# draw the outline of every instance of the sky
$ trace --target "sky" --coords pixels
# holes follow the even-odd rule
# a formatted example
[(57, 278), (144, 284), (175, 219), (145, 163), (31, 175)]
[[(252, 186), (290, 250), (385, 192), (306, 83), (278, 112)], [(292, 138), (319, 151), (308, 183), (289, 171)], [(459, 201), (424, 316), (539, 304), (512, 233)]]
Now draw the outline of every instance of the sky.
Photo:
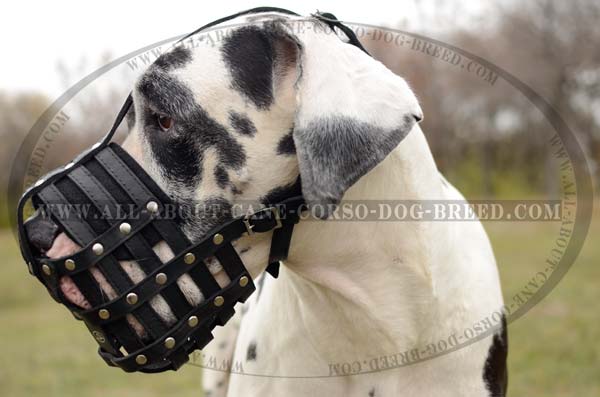
[[(236, 0), (232, 1), (194, 1), (164, 0), (128, 1), (104, 0), (100, 2), (92, 2), (61, 0), (45, 1), (9, 0), (0, 5), (0, 36), (2, 40), (3, 60), (0, 64), (0, 91), (14, 92), (25, 91), (40, 91), (52, 97), (58, 97), (67, 87), (58, 72), (59, 61), (71, 72), (72, 84), (97, 68), (103, 53), (112, 59), (163, 39), (183, 34), (215, 19), (246, 9), (262, 5), (282, 7), (306, 15), (317, 10), (331, 12), (341, 20), (396, 27), (401, 25), (414, 31), (426, 28), (419, 24), (419, 16), (433, 8), (452, 7), (455, 1), (426, 0), (362, 1), (321, 0), (253, 2)], [(467, 7), (473, 15), (480, 11), (483, 3), (479, 1), (468, 1)]]

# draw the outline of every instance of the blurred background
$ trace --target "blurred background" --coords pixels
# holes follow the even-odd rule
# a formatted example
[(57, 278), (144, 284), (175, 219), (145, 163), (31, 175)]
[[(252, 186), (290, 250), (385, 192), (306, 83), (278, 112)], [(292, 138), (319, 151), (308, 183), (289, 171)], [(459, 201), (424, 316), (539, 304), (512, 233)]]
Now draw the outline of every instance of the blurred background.
[[(0, 392), (6, 396), (69, 396), (74, 395), (157, 396), (175, 392), (178, 396), (201, 396), (201, 368), (188, 365), (177, 373), (154, 375), (125, 374), (105, 366), (95, 354), (95, 343), (66, 310), (53, 303), (36, 281), (29, 277), (9, 227), (6, 187), (17, 149), (42, 112), (69, 87), (101, 66), (138, 48), (191, 31), (214, 19), (256, 5), (274, 5), (305, 14), (320, 10), (334, 13), (339, 19), (399, 29), (439, 40), (475, 54), (510, 72), (544, 97), (565, 120), (586, 152), (594, 183), (599, 180), (600, 143), (600, 3), (596, 0), (463, 1), (408, 0), (391, 2), (304, 1), (301, 5), (283, 1), (251, 4), (237, 0), (226, 4), (205, 2), (128, 2), (106, 1), (97, 5), (59, 1), (36, 4), (12, 2), (1, 6), (4, 20), (0, 28), (4, 53), (0, 68), (0, 170), (0, 255), (3, 259), (0, 282)], [(425, 116), (422, 126), (441, 172), (470, 199), (496, 198), (503, 199), (560, 198), (559, 168), (549, 142), (555, 133), (540, 111), (513, 87), (488, 69), (467, 71), (430, 53), (420, 45), (399, 46), (373, 34), (362, 41), (374, 56), (408, 81), (420, 100)], [(599, 396), (600, 390), (600, 318), (597, 310), (600, 247), (592, 242), (600, 230), (600, 214), (596, 208), (586, 245), (572, 269), (547, 298), (509, 328), (509, 396)], [(137, 57), (104, 74), (79, 93), (62, 109), (69, 117), (45, 159), (44, 170), (62, 164), (106, 133), (134, 79), (156, 57), (145, 57)], [(497, 257), (507, 303), (539, 269), (543, 267), (561, 224), (545, 222), (485, 222)]]

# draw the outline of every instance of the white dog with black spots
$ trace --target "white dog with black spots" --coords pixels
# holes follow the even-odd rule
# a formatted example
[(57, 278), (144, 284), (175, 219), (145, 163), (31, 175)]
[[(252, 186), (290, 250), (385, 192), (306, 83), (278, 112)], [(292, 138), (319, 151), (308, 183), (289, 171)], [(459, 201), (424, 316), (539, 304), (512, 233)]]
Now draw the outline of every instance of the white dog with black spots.
[[(301, 221), (295, 228), (288, 259), (283, 263), (278, 280), (263, 275), (269, 254), (270, 233), (243, 237), (234, 245), (258, 285), (258, 290), (228, 324), (215, 330), (215, 339), (202, 352), (206, 360), (231, 363), (237, 371), (203, 370), (205, 396), (504, 396), (506, 392), (506, 329), (503, 317), (494, 331), (489, 318), (502, 310), (503, 302), (493, 251), (480, 222), (384, 221), (337, 221), (330, 219), (341, 200), (465, 200), (440, 174), (418, 123), (424, 115), (407, 82), (315, 19), (272, 13), (246, 16), (233, 20), (224, 39), (211, 45), (179, 46), (164, 54), (140, 76), (133, 89), (134, 109), (128, 116), (130, 132), (123, 146), (170, 196), (180, 203), (226, 209), (245, 201), (271, 203), (298, 188), (296, 182), (300, 176), (302, 193), (310, 206), (326, 208), (321, 220)], [(398, 357), (400, 352), (417, 351), (476, 327), (493, 331), (476, 342), (430, 360), (417, 360), (409, 365), (375, 364), (376, 371), (364, 373), (377, 359)], [(227, 219), (229, 212), (216, 209), (187, 218), (183, 230), (196, 242), (211, 228)], [(65, 256), (79, 249), (65, 234), (58, 234), (45, 254), (51, 257)], [(196, 305), (205, 298), (190, 278), (183, 275), (177, 282), (189, 303)], [(70, 279), (60, 280), (65, 296), (83, 308), (90, 305)], [(167, 324), (176, 321), (167, 303), (159, 295), (150, 303)], [(207, 264), (222, 287), (230, 281), (216, 259)], [(121, 263), (134, 282), (145, 276), (135, 260)], [(174, 256), (167, 244), (161, 243), (153, 248), (164, 262)], [(350, 363), (359, 373), (336, 377), (339, 363)], [(93, 273), (109, 298), (115, 295), (100, 272)], [(130, 316), (131, 324), (142, 337), (145, 329)]]

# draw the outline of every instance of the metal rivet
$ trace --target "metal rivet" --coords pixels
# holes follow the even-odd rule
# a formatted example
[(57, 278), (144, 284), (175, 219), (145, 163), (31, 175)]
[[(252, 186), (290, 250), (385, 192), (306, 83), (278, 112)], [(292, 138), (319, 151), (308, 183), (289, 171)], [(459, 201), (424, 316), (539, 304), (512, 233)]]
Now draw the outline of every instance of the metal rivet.
[(245, 287), (248, 283), (249, 280), (248, 277), (244, 276), (242, 277), (241, 277), (239, 281), (239, 285), (242, 287)]
[(104, 336), (101, 332), (94, 330), (92, 333), (92, 334), (96, 340), (100, 343), (104, 343), (106, 340)]
[(152, 201), (151, 201), (147, 203), (146, 208), (149, 212), (154, 213), (156, 213), (158, 210), (158, 205), (156, 202)]
[(64, 263), (66, 269), (70, 271), (71, 271), (75, 270), (76, 266), (75, 261), (72, 259), (66, 259)]
[(223, 235), (222, 235), (218, 233), (214, 235), (213, 239), (213, 243), (216, 245), (221, 245), (219, 244), (223, 243), (224, 239)]
[(222, 296), (217, 296), (214, 300), (214, 305), (218, 307), (222, 306), (223, 305), (225, 300), (224, 299)]
[(189, 265), (194, 263), (196, 259), (195, 255), (192, 253), (186, 253), (184, 257), (184, 262)]
[(130, 293), (126, 296), (126, 300), (129, 304), (134, 305), (138, 302), (138, 296), (134, 293)]
[(110, 318), (110, 314), (108, 310), (106, 309), (103, 309), (99, 310), (98, 314), (100, 318), (101, 319), (106, 320)]
[(142, 354), (138, 355), (137, 355), (135, 360), (138, 365), (145, 365), (147, 362), (148, 361), (146, 356)]
[(160, 285), (164, 285), (167, 281), (167, 275), (164, 273), (160, 273), (155, 276), (155, 282)]
[(92, 252), (93, 251), (95, 255), (99, 256), (103, 254), (104, 253), (104, 249), (103, 245), (99, 243), (95, 243), (92, 248)]
[(164, 345), (167, 349), (171, 349), (175, 346), (176, 342), (174, 338), (173, 337), (169, 337), (164, 340)]
[(42, 265), (42, 270), (47, 276), (51, 275), (52, 271), (52, 270), (49, 265), (45, 264)]
[(120, 232), (124, 235), (128, 235), (131, 231), (131, 226), (129, 223), (123, 222), (125, 223), (121, 223), (119, 227)]
[(188, 320), (188, 324), (190, 327), (194, 327), (197, 326), (199, 321), (197, 316), (190, 316)]

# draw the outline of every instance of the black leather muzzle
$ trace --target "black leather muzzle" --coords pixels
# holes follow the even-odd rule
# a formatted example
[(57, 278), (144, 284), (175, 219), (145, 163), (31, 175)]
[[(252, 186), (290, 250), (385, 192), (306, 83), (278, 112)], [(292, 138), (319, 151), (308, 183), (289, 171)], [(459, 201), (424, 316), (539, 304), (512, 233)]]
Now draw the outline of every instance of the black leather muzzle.
[[(20, 215), (29, 199), (40, 216), (47, 217), (82, 248), (74, 254), (53, 260), (39, 254), (27, 239), (26, 224), (19, 218), (19, 233), (21, 249), (31, 271), (47, 288), (54, 299), (68, 307), (77, 319), (83, 320), (100, 346), (99, 352), (109, 365), (118, 366), (127, 371), (159, 372), (180, 367), (194, 349), (202, 349), (212, 338), (211, 331), (217, 325), (224, 325), (234, 313), (234, 305), (247, 299), (255, 288), (251, 277), (231, 243), (245, 234), (259, 233), (293, 227), (302, 205), (301, 196), (282, 204), (286, 209), (281, 206), (267, 207), (252, 214), (235, 218), (211, 231), (198, 243), (192, 244), (181, 230), (179, 218), (172, 215), (180, 213), (177, 205), (159, 188), (134, 159), (115, 143), (100, 146), (47, 178), (25, 194), (19, 206)], [(84, 310), (68, 301), (59, 288), (62, 276), (69, 276), (92, 307)], [(178, 286), (176, 281), (184, 274), (188, 275), (206, 298), (199, 306), (192, 307)], [(212, 257), (217, 258), (231, 282), (221, 289), (204, 261)], [(155, 312), (149, 302), (161, 295), (177, 320), (169, 324)], [(135, 261), (146, 275), (141, 281), (134, 282), (121, 266), (121, 261)], [(162, 262), (152, 248), (160, 242), (166, 243), (175, 255), (167, 264)], [(115, 293), (114, 299), (109, 299), (91, 270), (99, 271)], [(141, 337), (131, 327), (130, 315), (144, 328), (145, 335)]]

